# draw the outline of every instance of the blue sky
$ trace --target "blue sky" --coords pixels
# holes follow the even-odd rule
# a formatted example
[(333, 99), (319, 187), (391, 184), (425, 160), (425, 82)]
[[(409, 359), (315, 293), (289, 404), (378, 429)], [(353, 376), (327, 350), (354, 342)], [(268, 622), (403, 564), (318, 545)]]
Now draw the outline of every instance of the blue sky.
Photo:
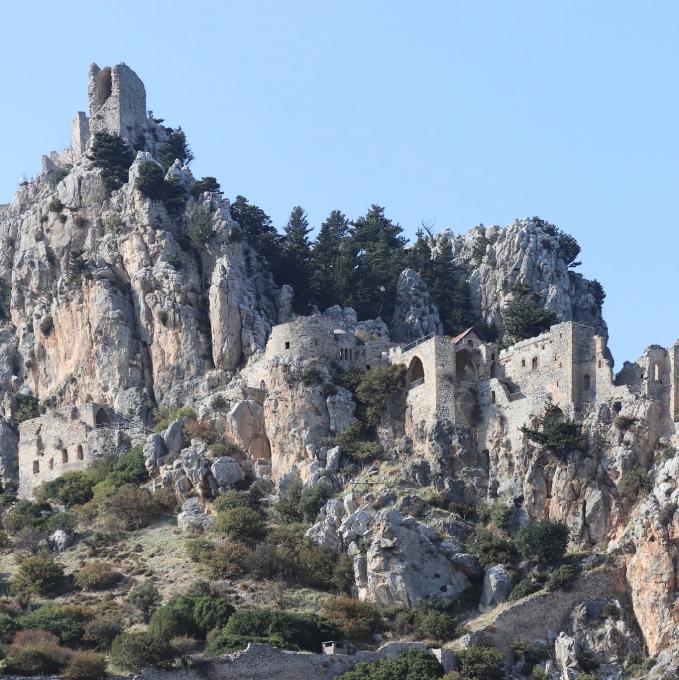
[(69, 145), (69, 123), (76, 109), (86, 109), (87, 64), (111, 65), (123, 61), (135, 69), (147, 86), (148, 107), (170, 125), (183, 127), (195, 152), (194, 173), (216, 175), (227, 197), (243, 194), (266, 210), (281, 228), (294, 204), (305, 206), (315, 226), (335, 207), (355, 217), (376, 201), (411, 235), (423, 220), (461, 232), (476, 224), (508, 224), (516, 217), (539, 215), (576, 236), (583, 248), (581, 272), (602, 282), (608, 295), (604, 308), (617, 367), (652, 343), (668, 345), (678, 337), (677, 284), (679, 157), (679, 1), (643, 3), (620, 0), (357, 1), (219, 2), (34, 0), (30, 3), (3, 3), (0, 25), (2, 162), (0, 166), (0, 201), (8, 201), (23, 175), (35, 175), (43, 152)]

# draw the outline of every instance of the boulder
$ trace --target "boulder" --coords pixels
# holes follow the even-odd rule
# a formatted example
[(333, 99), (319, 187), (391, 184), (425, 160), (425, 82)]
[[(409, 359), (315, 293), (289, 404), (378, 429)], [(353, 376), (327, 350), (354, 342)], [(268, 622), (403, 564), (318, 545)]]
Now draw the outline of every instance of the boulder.
[(245, 474), (240, 466), (232, 457), (224, 456), (217, 459), (212, 463), (211, 472), (221, 492), (232, 488), (245, 479)]
[(418, 273), (411, 269), (405, 269), (400, 274), (397, 285), (396, 300), (392, 325), (392, 334), (395, 340), (402, 342), (409, 342), (431, 334), (440, 335), (444, 332), (437, 309), (430, 297), (426, 282)]
[(48, 537), (48, 543), (53, 551), (59, 553), (63, 552), (74, 543), (74, 535), (61, 529), (57, 529)]
[(180, 452), (185, 445), (184, 426), (186, 421), (185, 417), (171, 422), (166, 429), (162, 432), (162, 436), (165, 446), (168, 455), (174, 455)]
[(487, 569), (484, 578), (482, 595), (479, 606), (479, 611), (484, 612), (494, 608), (501, 603), (507, 600), (513, 586), (512, 581), (506, 569), (503, 565), (496, 565)]
[(193, 497), (184, 502), (177, 517), (177, 525), (184, 531), (189, 531), (201, 533), (207, 530), (214, 523), (214, 517), (205, 513), (204, 509), (200, 502), (197, 498)]
[(148, 436), (143, 446), (143, 453), (145, 465), (148, 471), (152, 473), (157, 471), (161, 460), (167, 455), (167, 450), (165, 441), (162, 435), (154, 433)]

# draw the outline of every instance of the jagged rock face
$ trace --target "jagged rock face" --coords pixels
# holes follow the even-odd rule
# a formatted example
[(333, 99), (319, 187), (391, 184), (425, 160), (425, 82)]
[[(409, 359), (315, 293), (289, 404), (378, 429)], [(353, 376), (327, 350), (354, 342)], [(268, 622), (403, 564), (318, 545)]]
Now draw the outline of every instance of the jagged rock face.
[[(436, 237), (438, 242), (444, 239), (452, 240), (454, 263), (467, 272), (474, 307), (486, 322), (502, 327), (502, 310), (515, 283), (523, 283), (540, 295), (546, 306), (557, 314), (559, 321), (575, 320), (590, 325), (600, 334), (607, 338), (607, 327), (588, 281), (568, 268), (559, 253), (557, 240), (545, 232), (538, 222), (531, 220), (517, 220), (506, 228), (493, 227), (476, 227), (461, 235), (454, 235), (449, 231), (444, 231)], [(487, 242), (485, 251), (480, 246)]]
[(392, 337), (398, 342), (410, 342), (431, 334), (442, 335), (443, 329), (436, 306), (431, 301), (426, 283), (418, 273), (411, 269), (405, 269), (398, 278), (396, 300), (392, 324)]
[[(278, 322), (277, 289), (248, 244), (233, 237), (238, 227), (229, 217), (228, 202), (213, 193), (188, 201), (186, 213), (168, 213), (162, 203), (145, 198), (130, 182), (107, 198), (99, 173), (84, 156), (53, 190), (46, 174), (19, 189), (12, 204), (0, 213), (0, 240), (5, 245), (0, 256), (0, 275), (11, 284), (11, 328), (0, 328), (0, 350), (3, 356), (0, 383), (3, 391), (11, 389), (12, 374), (41, 400), (52, 399), (55, 403), (94, 400), (128, 413), (141, 413), (150, 396), (161, 404), (181, 404), (200, 381), (214, 369), (232, 371), (263, 346), (272, 323)], [(187, 247), (187, 219), (198, 209), (209, 215), (214, 234), (200, 256)], [(189, 183), (190, 171), (175, 164), (169, 174)], [(79, 250), (85, 271), (74, 271), (70, 263)], [(142, 153), (129, 172), (134, 179), (139, 163), (147, 156)]]

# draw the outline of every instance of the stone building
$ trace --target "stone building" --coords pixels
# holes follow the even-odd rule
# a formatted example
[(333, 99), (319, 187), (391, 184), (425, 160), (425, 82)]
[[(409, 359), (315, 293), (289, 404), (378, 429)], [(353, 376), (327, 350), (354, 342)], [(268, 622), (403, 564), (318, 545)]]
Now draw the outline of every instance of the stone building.
[(19, 480), (18, 495), (22, 498), (30, 498), (38, 485), (56, 478), (67, 472), (84, 470), (105, 453), (117, 450), (120, 445), (127, 445), (129, 439), (126, 434), (131, 425), (108, 408), (92, 403), (51, 410), (41, 416), (22, 422), (19, 427)]
[(148, 127), (148, 118), (146, 108), (146, 94), (144, 84), (134, 71), (124, 64), (101, 68), (95, 64), (91, 64), (89, 70), (88, 88), (89, 116), (82, 112), (77, 112), (72, 124), (72, 151), (75, 158), (84, 154), (91, 138), (96, 132), (105, 132), (123, 137), (133, 144), (145, 133)]

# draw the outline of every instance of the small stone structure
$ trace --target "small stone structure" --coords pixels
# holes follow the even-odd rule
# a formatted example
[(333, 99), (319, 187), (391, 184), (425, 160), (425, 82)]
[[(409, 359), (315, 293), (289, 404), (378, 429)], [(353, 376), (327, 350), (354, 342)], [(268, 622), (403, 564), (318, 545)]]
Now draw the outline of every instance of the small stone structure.
[[(374, 652), (360, 651), (353, 655), (343, 654), (321, 654), (285, 651), (263, 644), (250, 643), (245, 650), (211, 659), (187, 669), (167, 670), (148, 668), (137, 676), (137, 680), (203, 680), (207, 677), (211, 680), (286, 680), (330, 680), (350, 670), (359, 662), (373, 663), (387, 657), (397, 655), (411, 649), (422, 650), (428, 649), (422, 643), (412, 642), (392, 642), (384, 645)], [(429, 650), (440, 659), (446, 670), (451, 670), (453, 661), (452, 654), (442, 654), (439, 650)]]
[(146, 108), (146, 92), (142, 81), (132, 69), (122, 63), (115, 66), (101, 68), (95, 64), (90, 64), (88, 88), (89, 117), (83, 112), (77, 112), (72, 124), (72, 151), (74, 159), (84, 154), (91, 138), (96, 132), (105, 132), (123, 137), (133, 144), (148, 129), (148, 118)]
[(19, 427), (19, 478), (18, 495), (22, 498), (31, 498), (35, 488), (41, 483), (52, 480), (67, 472), (84, 470), (106, 452), (116, 450), (123, 437), (122, 429), (128, 425), (108, 408), (92, 403), (51, 410), (41, 416), (22, 422)]

